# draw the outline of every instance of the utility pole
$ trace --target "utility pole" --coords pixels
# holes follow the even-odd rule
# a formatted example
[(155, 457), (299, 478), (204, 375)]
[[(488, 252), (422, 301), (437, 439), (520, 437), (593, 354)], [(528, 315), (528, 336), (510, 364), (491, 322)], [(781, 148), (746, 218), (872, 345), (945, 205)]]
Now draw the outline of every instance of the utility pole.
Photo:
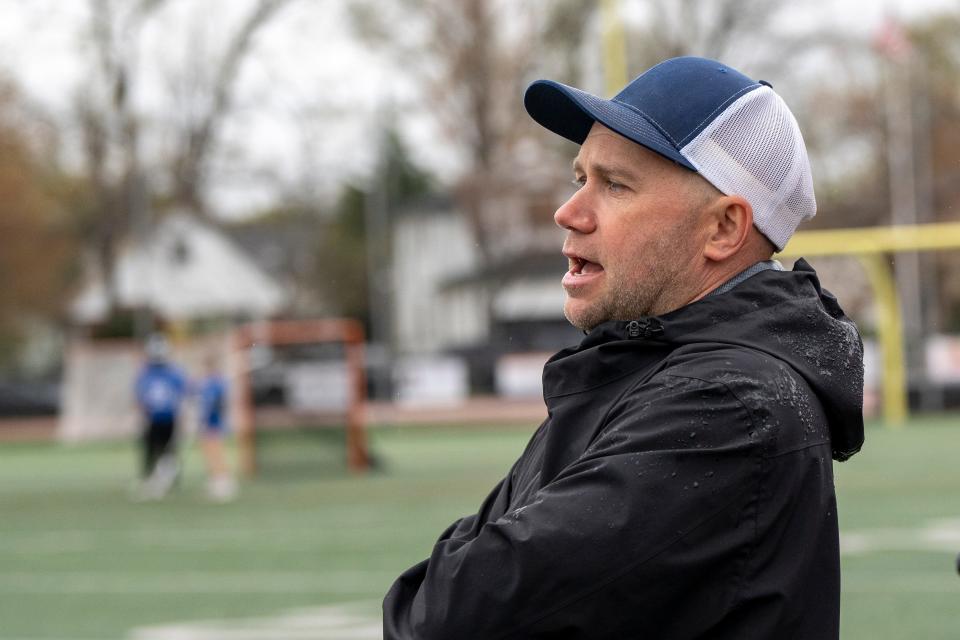
[[(887, 163), (892, 225), (916, 225), (918, 220), (916, 185), (916, 171), (911, 70), (912, 53), (909, 41), (898, 20), (888, 16), (876, 40), (876, 46), (883, 58), (884, 80), (883, 84), (887, 135)], [(923, 300), (921, 289), (919, 254), (913, 252), (898, 254), (895, 263), (895, 280), (902, 306), (901, 311), (906, 342), (908, 388), (911, 381), (926, 386), (926, 376), (924, 368), (924, 335)]]
[[(917, 218), (922, 223), (931, 223), (936, 221), (934, 210), (934, 182), (932, 156), (932, 115), (930, 97), (930, 82), (928, 69), (925, 58), (915, 55), (913, 59), (916, 96), (914, 115)], [(922, 305), (921, 316), (924, 322), (921, 326), (924, 340), (923, 364), (927, 365), (926, 338), (940, 332), (940, 299), (936, 254), (921, 254), (919, 258), (919, 275)], [(944, 390), (942, 386), (930, 379), (925, 365), (923, 373), (920, 402), (923, 411), (942, 411), (944, 407)]]
[(391, 288), (389, 199), (392, 181), (389, 154), (389, 133), (392, 122), (392, 108), (384, 107), (377, 119), (381, 123), (377, 134), (375, 166), (365, 200), (364, 215), (368, 301), (370, 325), (368, 364), (372, 365), (368, 373), (373, 398), (387, 398), (391, 392), (393, 356)]

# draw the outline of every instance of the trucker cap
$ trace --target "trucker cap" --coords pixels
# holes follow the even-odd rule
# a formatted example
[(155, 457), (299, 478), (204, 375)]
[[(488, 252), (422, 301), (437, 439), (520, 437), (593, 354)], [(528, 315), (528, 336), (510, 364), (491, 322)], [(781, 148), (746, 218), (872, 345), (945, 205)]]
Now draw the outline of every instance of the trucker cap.
[(725, 194), (743, 196), (753, 207), (755, 226), (781, 251), (799, 224), (815, 215), (816, 207), (812, 178), (805, 145), (797, 122), (782, 98), (765, 81), (755, 81), (721, 62), (697, 57), (678, 57), (661, 62), (633, 80), (610, 101), (551, 80), (536, 80), (525, 90), (524, 105), (531, 117), (545, 128), (581, 145), (595, 121), (700, 175)]

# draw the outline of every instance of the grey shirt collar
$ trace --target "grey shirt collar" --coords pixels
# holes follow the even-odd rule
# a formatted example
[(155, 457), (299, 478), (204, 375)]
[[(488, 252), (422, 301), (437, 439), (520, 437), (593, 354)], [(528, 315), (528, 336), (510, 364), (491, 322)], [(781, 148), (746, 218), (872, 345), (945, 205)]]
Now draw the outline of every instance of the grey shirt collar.
[(783, 271), (784, 267), (778, 260), (769, 260), (758, 262), (739, 273), (723, 284), (709, 293), (706, 297), (722, 294), (729, 291), (752, 276), (767, 270)]

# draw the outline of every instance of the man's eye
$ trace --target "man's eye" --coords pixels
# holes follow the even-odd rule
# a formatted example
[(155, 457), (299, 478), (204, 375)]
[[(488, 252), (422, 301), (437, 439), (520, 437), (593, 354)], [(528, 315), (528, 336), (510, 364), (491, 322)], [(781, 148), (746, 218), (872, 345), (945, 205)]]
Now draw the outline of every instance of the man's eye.
[(621, 184), (607, 179), (606, 184), (607, 189), (612, 192), (617, 193), (621, 192), (625, 187)]
[(586, 183), (586, 178), (582, 177), (578, 177), (571, 180), (571, 184), (578, 190), (584, 187)]

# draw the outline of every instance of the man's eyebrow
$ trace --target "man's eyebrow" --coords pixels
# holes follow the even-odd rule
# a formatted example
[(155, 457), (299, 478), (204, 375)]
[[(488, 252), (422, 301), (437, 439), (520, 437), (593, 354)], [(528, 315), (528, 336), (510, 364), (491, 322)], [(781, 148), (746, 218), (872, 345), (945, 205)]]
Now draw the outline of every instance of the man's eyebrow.
[[(608, 178), (635, 179), (638, 177), (637, 172), (628, 167), (620, 165), (596, 163), (592, 163), (590, 167), (593, 172), (601, 176)], [(584, 167), (579, 158), (575, 158), (573, 162), (573, 171), (576, 173), (585, 171)]]

